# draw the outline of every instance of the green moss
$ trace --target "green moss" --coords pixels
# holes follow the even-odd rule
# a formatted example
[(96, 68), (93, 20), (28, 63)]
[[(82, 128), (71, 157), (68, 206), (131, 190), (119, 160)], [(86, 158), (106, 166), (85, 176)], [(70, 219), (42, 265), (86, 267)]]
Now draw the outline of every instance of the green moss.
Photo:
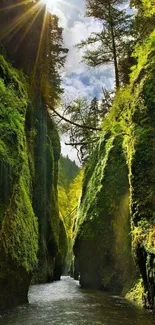
[[(100, 276), (99, 282), (108, 287), (111, 282), (114, 286), (118, 282), (124, 286), (123, 293), (131, 285), (137, 272), (132, 261), (132, 254), (133, 254), (142, 278), (144, 290), (143, 303), (147, 307), (152, 308), (154, 303), (154, 287), (155, 279), (154, 274), (155, 266), (155, 251), (154, 247), (155, 229), (155, 202), (154, 198), (155, 188), (155, 169), (154, 165), (155, 153), (155, 83), (154, 79), (155, 71), (155, 32), (153, 32), (147, 40), (142, 44), (137, 46), (135, 50), (135, 55), (137, 59), (137, 66), (132, 69), (130, 85), (118, 91), (114, 100), (113, 107), (103, 122), (103, 135), (90, 160), (86, 169), (81, 204), (79, 214), (79, 223), (77, 229), (77, 234), (74, 251), (78, 260), (83, 284), (87, 281), (86, 277), (89, 277), (89, 284), (91, 284), (92, 279)], [(119, 252), (121, 245), (123, 248), (123, 254), (127, 254), (126, 258), (133, 267), (130, 270), (119, 258)], [(119, 268), (115, 267), (115, 262), (125, 273), (125, 277), (121, 275), (121, 279), (119, 279)], [(93, 271), (93, 263), (98, 263), (97, 269)], [(91, 256), (101, 256), (98, 258), (91, 261)], [(121, 208), (126, 205), (127, 210)], [(82, 266), (84, 259), (87, 262)], [(130, 208), (130, 220), (128, 212)], [(123, 233), (120, 232), (123, 225)], [(103, 258), (107, 253), (107, 259)], [(130, 200), (128, 202), (128, 192)], [(126, 180), (128, 174), (128, 183)], [(142, 293), (140, 297), (142, 302)]]
[[(80, 213), (78, 220), (77, 229), (79, 228), (81, 223), (85, 220), (88, 215), (89, 217), (89, 211), (91, 211), (91, 216), (90, 220), (94, 219), (93, 218), (92, 205), (96, 208), (95, 203), (96, 198), (102, 187), (102, 179), (104, 174), (104, 170), (106, 166), (109, 152), (113, 145), (114, 137), (107, 137), (108, 140), (106, 142), (106, 137), (103, 137), (98, 145), (95, 150), (94, 154), (91, 158), (90, 162), (86, 167), (83, 184), (83, 187), (81, 199), (81, 204), (82, 202)], [(101, 161), (101, 154), (103, 159)], [(94, 188), (95, 186), (95, 190), (94, 192)]]
[[(85, 286), (93, 286), (120, 292), (127, 283), (132, 281), (135, 275), (133, 270), (134, 268), (131, 251), (130, 223), (129, 206), (129, 195), (128, 172), (124, 154), (122, 148), (122, 136), (109, 135), (104, 136), (90, 160), (86, 169), (83, 190), (79, 215), (79, 219), (78, 232), (74, 248), (75, 254), (79, 264), (80, 272), (81, 284)], [(131, 278), (131, 273), (133, 274)]]
[(145, 15), (150, 16), (154, 14), (155, 13), (154, 0), (142, 0), (142, 1), (144, 12)]
[(11, 67), (1, 55), (0, 58), (0, 194), (0, 266), (0, 308), (6, 308), (27, 301), (27, 294), (32, 274), (38, 262), (37, 256), (38, 250), (38, 223), (32, 205), (32, 179), (30, 171), (30, 154), (28, 148), (28, 141), (25, 129), (26, 114), (29, 104), (27, 82), (21, 73)]
[(1, 220), (0, 241), (1, 249), (5, 252), (7, 259), (11, 258), (12, 261), (20, 267), (22, 266), (28, 272), (33, 270), (37, 262), (38, 238), (37, 222), (32, 208), (31, 195), (31, 180), (29, 171), (27, 145), (25, 133), (25, 117), (28, 101), (26, 85), (20, 81), (21, 75), (9, 65), (5, 61), (1, 56), (0, 59), (0, 69), (3, 79), (0, 79), (0, 96), (1, 100), (0, 105), (0, 140), (1, 138), (0, 146), (1, 182), (0, 180), (1, 193), (3, 193), (1, 197)]
[(54, 279), (56, 280), (60, 280), (60, 278), (63, 273), (65, 267), (66, 257), (68, 249), (68, 239), (66, 234), (66, 230), (62, 219), (61, 221), (60, 219), (59, 241), (59, 249), (56, 255), (55, 262), (54, 275)]
[(55, 262), (59, 252), (60, 252), (62, 264), (66, 253), (66, 235), (65, 231), (60, 224), (57, 193), (58, 169), (58, 162), (60, 155), (60, 145), (59, 136), (56, 127), (47, 110), (46, 104), (41, 94), (35, 99), (30, 97), (29, 89), (26, 80), (22, 74), (6, 62), (4, 58), (0, 55), (0, 194), (0, 266), (0, 304), (6, 307), (11, 304), (11, 299), (15, 300), (15, 304), (27, 301), (27, 294), (32, 275), (35, 271), (35, 281), (40, 282), (51, 281), (54, 276)]
[[(57, 186), (58, 180), (58, 162), (60, 155), (60, 142), (58, 133), (55, 125), (47, 111), (46, 105), (42, 97), (35, 102), (35, 122), (36, 134), (35, 141), (34, 160), (35, 172), (33, 192), (33, 207), (39, 223), (39, 264), (34, 277), (34, 283), (52, 281), (55, 276), (54, 272), (56, 265), (64, 262), (64, 256), (66, 252), (66, 244), (62, 248), (61, 241), (66, 242), (67, 239), (65, 229), (62, 232), (61, 222), (59, 214)], [(61, 231), (61, 237), (59, 236)]]
[(33, 271), (35, 266), (37, 265), (38, 237), (38, 227), (36, 218), (35, 218), (31, 203), (29, 194), (27, 191), (27, 184), (24, 184), (23, 176), (21, 176), (18, 184), (14, 186), (13, 193), (10, 204), (7, 209), (2, 223), (1, 234), (1, 238), (0, 240), (1, 244), (1, 248), (5, 253), (7, 257), (12, 259), (18, 268), (22, 266), (27, 272)]
[(129, 300), (134, 302), (135, 303), (140, 306), (143, 306), (143, 300), (144, 292), (144, 288), (142, 279), (139, 279), (133, 286), (131, 290), (127, 293), (125, 297)]

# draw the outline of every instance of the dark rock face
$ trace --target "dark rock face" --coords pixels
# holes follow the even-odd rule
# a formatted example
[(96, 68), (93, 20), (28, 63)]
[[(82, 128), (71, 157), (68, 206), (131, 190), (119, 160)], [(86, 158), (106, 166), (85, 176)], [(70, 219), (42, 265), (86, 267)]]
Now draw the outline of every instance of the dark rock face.
[[(34, 167), (35, 173), (33, 181), (33, 207), (39, 223), (39, 265), (38, 270), (34, 277), (34, 282), (47, 282), (52, 281), (54, 274), (54, 270), (55, 258), (59, 248), (59, 230), (60, 224), (57, 197), (58, 162), (60, 154), (60, 145), (58, 133), (47, 111), (42, 99), (38, 104), (36, 101), (36, 108), (34, 113), (36, 132), (34, 154)], [(33, 124), (31, 130), (35, 129), (34, 128)]]
[(66, 257), (68, 249), (68, 239), (66, 235), (66, 230), (64, 224), (62, 220), (60, 220), (59, 227), (59, 248), (55, 258), (54, 278), (54, 280), (60, 280), (60, 278), (64, 271), (66, 261)]
[(5, 311), (6, 309), (15, 307), (23, 303), (27, 303), (28, 301), (28, 291), (31, 279), (31, 275), (28, 276), (24, 269), (14, 268), (14, 271), (12, 265), (12, 271), (7, 273), (9, 274), (5, 276), (5, 279), (0, 279), (0, 290), (1, 288), (0, 295), (0, 311)]
[(80, 285), (85, 288), (91, 288), (102, 289), (102, 281), (101, 276), (99, 271), (100, 267), (100, 256), (97, 256), (97, 248), (94, 242), (95, 241), (86, 240), (84, 240), (78, 244), (82, 246), (78, 249), (81, 249), (81, 254), (77, 255), (75, 261), (75, 270), (74, 277), (76, 280), (80, 279)]

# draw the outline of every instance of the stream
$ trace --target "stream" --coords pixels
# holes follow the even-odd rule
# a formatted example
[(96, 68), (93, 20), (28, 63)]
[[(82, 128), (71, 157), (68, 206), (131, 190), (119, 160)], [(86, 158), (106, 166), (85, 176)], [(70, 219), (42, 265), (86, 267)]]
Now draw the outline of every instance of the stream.
[(16, 308), (0, 318), (0, 325), (57, 325), (101, 325), (99, 324), (106, 325), (155, 325), (155, 315), (153, 315), (149, 312), (143, 309), (137, 307), (120, 297), (111, 295), (98, 291), (87, 290), (81, 289), (77, 281), (75, 281), (69, 277), (62, 277), (61, 281), (50, 284), (32, 286), (29, 291), (29, 303)]

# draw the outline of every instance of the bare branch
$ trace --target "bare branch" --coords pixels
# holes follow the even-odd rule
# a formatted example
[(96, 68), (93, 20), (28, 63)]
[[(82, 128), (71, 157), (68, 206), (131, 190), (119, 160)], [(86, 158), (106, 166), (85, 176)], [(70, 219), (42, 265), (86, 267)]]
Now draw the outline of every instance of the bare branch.
[(70, 146), (68, 145), (74, 146), (78, 145), (79, 146), (84, 145), (88, 145), (88, 144), (97, 142), (99, 139), (99, 138), (92, 140), (88, 142), (77, 142), (69, 143), (65, 143), (65, 145), (67, 145)]
[(99, 131), (103, 130), (100, 128), (96, 128), (92, 126), (89, 126), (84, 124), (82, 125), (72, 121), (63, 116), (59, 113), (53, 108), (50, 108), (50, 110), (51, 110), (61, 119), (72, 125), (76, 126), (80, 128), (91, 130)]

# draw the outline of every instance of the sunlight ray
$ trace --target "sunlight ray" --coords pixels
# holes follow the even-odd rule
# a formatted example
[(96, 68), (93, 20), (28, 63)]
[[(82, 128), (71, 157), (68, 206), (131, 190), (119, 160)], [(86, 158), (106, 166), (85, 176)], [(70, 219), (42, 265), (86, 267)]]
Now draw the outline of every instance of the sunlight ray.
[[(8, 44), (21, 29), (22, 31), (23, 32), (19, 33), (20, 37), (18, 41), (18, 45), (16, 42), (14, 49), (13, 47), (13, 52), (16, 52), (34, 24), (42, 10), (44, 10), (43, 13), (43, 19), (40, 33), (40, 37), (38, 41), (37, 48), (37, 52), (33, 70), (33, 77), (35, 76), (40, 56), (44, 34), (46, 26), (46, 20), (48, 15), (48, 11), (46, 9), (45, 5), (42, 1), (38, 1), (38, 2), (34, 4), (28, 10), (17, 17), (15, 16), (13, 21), (10, 22), (9, 26), (5, 27), (4, 28), (0, 33), (0, 38), (1, 40), (6, 39)], [(15, 8), (22, 4), (18, 4), (16, 5), (8, 6), (0, 10), (7, 13), (10, 10)], [(28, 2), (24, 1), (23, 0), (22, 5)]]
[(16, 19), (5, 29), (4, 30), (0, 36), (0, 39), (3, 39), (7, 37), (8, 36), (7, 40), (9, 41), (15, 34), (18, 30), (20, 30), (25, 23), (32, 17), (32, 13), (33, 14), (39, 10), (40, 6), (37, 4), (36, 4), (25, 13), (20, 16), (20, 18)]
[(37, 68), (40, 55), (41, 47), (43, 39), (45, 29), (47, 16), (47, 12), (45, 10), (45, 13), (43, 21), (42, 28), (40, 36), (40, 40), (39, 41), (37, 54), (35, 64), (33, 73), (33, 77), (35, 76)]
[(40, 0), (40, 3), (46, 5), (47, 10), (49, 11), (55, 8), (57, 3), (58, 3), (58, 0)]
[[(18, 51), (17, 50), (24, 39), (28, 33), (35, 22), (40, 13), (42, 9), (42, 7), (40, 7), (39, 10), (38, 9), (32, 20), (29, 24), (22, 36), (14, 50), (14, 51)], [(31, 17), (30, 18), (31, 20)]]
[(27, 1), (26, 0), (25, 1), (15, 4), (4, 7), (0, 9), (0, 12), (10, 10), (17, 7), (22, 6), (24, 6), (22, 5), (27, 3)]

